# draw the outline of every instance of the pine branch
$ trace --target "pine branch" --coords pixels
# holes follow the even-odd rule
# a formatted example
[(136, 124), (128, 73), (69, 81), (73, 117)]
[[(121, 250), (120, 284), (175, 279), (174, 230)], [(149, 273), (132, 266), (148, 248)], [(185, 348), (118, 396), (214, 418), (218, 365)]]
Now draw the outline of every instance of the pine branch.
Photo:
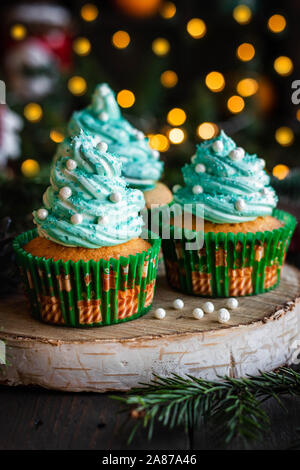
[(257, 377), (251, 376), (239, 379), (224, 377), (219, 381), (209, 381), (191, 376), (181, 377), (175, 374), (168, 378), (155, 376), (150, 384), (141, 384), (141, 387), (133, 389), (124, 396), (111, 397), (123, 403), (123, 411), (134, 410), (136, 416), (143, 416), (135, 423), (129, 438), (130, 443), (140, 425), (148, 430), (148, 438), (151, 439), (156, 421), (171, 429), (175, 427), (184, 427), (185, 432), (196, 427), (200, 427), (203, 421), (211, 423), (216, 433), (216, 437), (227, 445), (236, 437), (241, 437), (245, 441), (259, 440), (269, 428), (269, 419), (262, 407), (264, 401), (273, 398), (283, 407), (280, 396), (287, 395), (300, 395), (300, 373), (288, 368), (281, 368), (277, 372), (263, 373)]

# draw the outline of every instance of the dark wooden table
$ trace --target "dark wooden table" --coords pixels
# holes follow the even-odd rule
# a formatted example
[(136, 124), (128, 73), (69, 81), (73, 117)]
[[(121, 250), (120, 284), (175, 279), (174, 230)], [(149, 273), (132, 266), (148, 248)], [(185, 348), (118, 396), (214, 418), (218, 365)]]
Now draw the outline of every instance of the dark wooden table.
[[(124, 427), (124, 420), (129, 417), (118, 413), (120, 406), (117, 402), (111, 400), (107, 394), (77, 393), (66, 393), (30, 388), (0, 386), (0, 449), (10, 450), (23, 449), (37, 450), (54, 449), (85, 450), (89, 449), (100, 450), (130, 449), (157, 450), (186, 450), (191, 448), (189, 438), (179, 429), (171, 431), (159, 425), (156, 427), (152, 441), (148, 442), (145, 431), (139, 431), (131, 446), (127, 446), (128, 428)], [(284, 402), (287, 409), (287, 413), (274, 402), (269, 402), (265, 405), (271, 417), (271, 432), (266, 435), (263, 442), (253, 443), (248, 447), (252, 449), (287, 449), (300, 436), (295, 430), (300, 427), (300, 398), (286, 398)], [(204, 426), (199, 430), (194, 432), (194, 449), (213, 449), (217, 448), (212, 430)], [(235, 449), (243, 449), (244, 445), (240, 441), (236, 441), (229, 447)]]

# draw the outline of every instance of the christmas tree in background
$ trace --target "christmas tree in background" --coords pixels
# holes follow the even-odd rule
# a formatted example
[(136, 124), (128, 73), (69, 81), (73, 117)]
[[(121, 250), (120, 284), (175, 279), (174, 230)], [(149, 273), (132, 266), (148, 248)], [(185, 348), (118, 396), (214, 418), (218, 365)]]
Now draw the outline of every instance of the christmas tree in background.
[(4, 46), (1, 78), (7, 82), (7, 103), (15, 112), (24, 117), (21, 159), (8, 161), (9, 172), (4, 172), (0, 187), (0, 217), (8, 214), (23, 225), (32, 220), (30, 214), (47, 182), (50, 163), (57, 143), (63, 139), (67, 122), (73, 110), (82, 108), (89, 103), (92, 91), (97, 83), (107, 81), (117, 93), (117, 100), (127, 118), (149, 136), (151, 146), (160, 151), (165, 162), (165, 180), (171, 186), (181, 178), (180, 169), (195, 151), (195, 145), (203, 139), (211, 138), (222, 128), (250, 152), (256, 152), (267, 161), (267, 169), (279, 178), (284, 178), (297, 163), (298, 146), (296, 136), (299, 126), (300, 112), (291, 102), (291, 81), (297, 77), (295, 73), (298, 38), (297, 16), (300, 7), (297, 3), (263, 2), (256, 0), (214, 0), (206, 4), (195, 0), (185, 2), (160, 0), (113, 0), (106, 2), (17, 2), (4, 9)]

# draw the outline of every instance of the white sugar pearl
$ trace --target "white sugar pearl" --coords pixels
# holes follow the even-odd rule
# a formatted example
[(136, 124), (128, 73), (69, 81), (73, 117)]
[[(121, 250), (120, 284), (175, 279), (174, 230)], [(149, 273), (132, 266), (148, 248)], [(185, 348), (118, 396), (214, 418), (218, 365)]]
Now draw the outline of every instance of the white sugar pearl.
[(175, 193), (180, 189), (181, 189), (181, 185), (177, 184), (178, 185), (174, 185), (172, 189), (174, 194)]
[(67, 169), (71, 171), (77, 168), (77, 164), (76, 161), (70, 158), (70, 159), (67, 160), (66, 165)]
[(98, 219), (98, 224), (105, 225), (109, 224), (108, 223), (108, 217), (106, 216), (100, 216)]
[(157, 308), (154, 313), (155, 318), (161, 320), (165, 318), (166, 314), (166, 313), (165, 309), (161, 308)]
[(205, 165), (200, 163), (195, 166), (195, 171), (198, 173), (205, 173), (206, 169)]
[(217, 153), (222, 152), (224, 147), (223, 142), (220, 140), (215, 140), (217, 141), (213, 142), (212, 146), (213, 150)]
[(103, 142), (99, 142), (97, 145), (97, 149), (101, 152), (106, 152), (108, 148), (108, 147), (107, 143)]
[(191, 158), (191, 162), (194, 163), (196, 159), (197, 155), (195, 153)]
[(238, 300), (235, 298), (228, 298), (226, 302), (226, 304), (227, 308), (231, 309), (235, 309), (238, 308), (239, 304)]
[(104, 96), (110, 93), (110, 87), (109, 89), (108, 85), (104, 84), (102, 84), (99, 88), (101, 94)]
[(59, 195), (61, 199), (65, 200), (71, 197), (72, 193), (72, 191), (70, 187), (64, 186), (66, 187), (62, 187), (59, 191)]
[(229, 158), (234, 161), (239, 161), (243, 159), (245, 155), (245, 152), (243, 148), (239, 147), (235, 148), (237, 149), (232, 150), (229, 154)]
[(37, 211), (37, 215), (40, 220), (45, 220), (48, 216), (48, 211), (46, 209), (42, 208)]
[(264, 168), (266, 164), (265, 160), (260, 158), (259, 161), (262, 165), (263, 169)]
[(246, 206), (246, 202), (242, 199), (241, 200), (240, 198), (236, 200), (235, 205), (235, 209), (240, 212), (244, 210)]
[(221, 308), (218, 312), (218, 321), (221, 323), (225, 323), (229, 321), (230, 319), (230, 314), (228, 310), (224, 308)]
[(203, 306), (203, 309), (206, 314), (213, 313), (215, 308), (214, 309), (214, 304), (211, 302), (205, 302)]
[(115, 203), (117, 203), (121, 201), (122, 200), (122, 196), (121, 193), (117, 192), (112, 192), (110, 196), (110, 200)]
[(77, 224), (81, 224), (83, 220), (83, 216), (81, 214), (77, 213), (73, 215), (72, 215), (71, 219), (71, 223), (75, 225)]
[(194, 185), (192, 189), (193, 193), (197, 195), (198, 194), (203, 193), (203, 189), (202, 186), (198, 185)]
[(198, 320), (203, 318), (204, 317), (204, 313), (202, 309), (200, 308), (195, 308), (193, 311), (193, 317)]
[(107, 113), (105, 112), (101, 112), (99, 115), (99, 119), (103, 121), (108, 121), (109, 117)]
[(154, 149), (153, 151), (152, 149), (152, 155), (154, 159), (159, 159), (160, 155), (159, 151)]
[(177, 299), (173, 301), (173, 305), (174, 309), (178, 309), (179, 310), (184, 308), (184, 303), (182, 299)]
[(268, 195), (269, 191), (268, 188), (265, 187), (261, 189), (261, 194), (266, 195)]
[(144, 133), (142, 131), (138, 131), (138, 129), (135, 133), (135, 136), (137, 140), (143, 140), (145, 137)]

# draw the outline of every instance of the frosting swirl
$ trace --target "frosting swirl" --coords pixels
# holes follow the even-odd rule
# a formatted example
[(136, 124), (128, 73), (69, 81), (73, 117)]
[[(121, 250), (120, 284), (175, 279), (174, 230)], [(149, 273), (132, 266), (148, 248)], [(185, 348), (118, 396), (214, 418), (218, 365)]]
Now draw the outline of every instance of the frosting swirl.
[(77, 246), (89, 248), (95, 248), (120, 244), (137, 237), (141, 234), (143, 222), (139, 212), (145, 205), (143, 194), (140, 190), (128, 188), (127, 184), (121, 176), (121, 160), (107, 152), (107, 144), (99, 142), (98, 138), (82, 131), (76, 136), (67, 138), (59, 145), (51, 167), (50, 184), (43, 196), (44, 208), (33, 212), (34, 220), (38, 228), (39, 235), (65, 246)]
[(204, 205), (204, 218), (215, 223), (239, 223), (254, 220), (259, 216), (271, 215), (278, 199), (274, 190), (269, 184), (271, 179), (264, 170), (265, 161), (254, 155), (250, 155), (241, 148), (236, 146), (234, 141), (222, 131), (216, 138), (208, 140), (197, 146), (197, 150), (190, 163), (185, 165), (182, 170), (185, 186), (176, 190), (173, 200), (181, 205), (195, 203)]
[(151, 189), (160, 178), (163, 170), (163, 163), (159, 159), (159, 152), (150, 148), (148, 140), (142, 132), (136, 129), (126, 120), (122, 117), (121, 112), (113, 92), (107, 84), (101, 84), (96, 87), (93, 95), (91, 104), (86, 108), (81, 111), (74, 112), (69, 123), (68, 130), (70, 135), (76, 134), (82, 129), (97, 135), (105, 142), (109, 145), (109, 150), (113, 153), (119, 155), (122, 162), (122, 174), (131, 186), (144, 190)]

